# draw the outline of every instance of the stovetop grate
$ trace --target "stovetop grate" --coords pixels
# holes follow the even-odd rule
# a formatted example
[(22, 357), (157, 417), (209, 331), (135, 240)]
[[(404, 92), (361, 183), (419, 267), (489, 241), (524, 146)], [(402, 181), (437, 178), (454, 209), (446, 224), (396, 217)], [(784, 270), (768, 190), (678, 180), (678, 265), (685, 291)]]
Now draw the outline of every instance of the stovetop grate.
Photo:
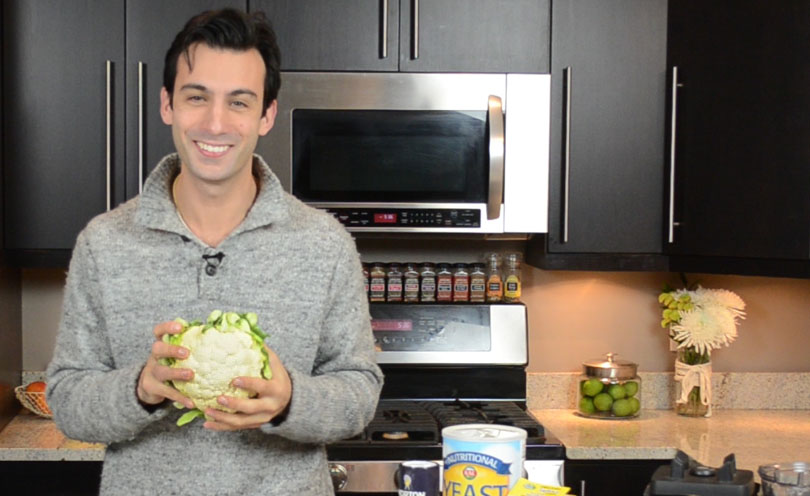
[(418, 402), (406, 402), (386, 401), (380, 403), (374, 417), (365, 430), (365, 440), (374, 442), (378, 441), (385, 442), (397, 441), (402, 442), (409, 442), (414, 441), (435, 443), (440, 439), (439, 430), (435, 420)]
[(425, 402), (421, 403), (437, 420), (442, 428), (462, 424), (494, 424), (518, 427), (527, 431), (527, 442), (543, 437), (544, 433), (543, 427), (535, 420), (529, 416), (527, 412), (514, 403), (505, 402), (499, 403), (470, 402), (459, 400), (452, 402)]

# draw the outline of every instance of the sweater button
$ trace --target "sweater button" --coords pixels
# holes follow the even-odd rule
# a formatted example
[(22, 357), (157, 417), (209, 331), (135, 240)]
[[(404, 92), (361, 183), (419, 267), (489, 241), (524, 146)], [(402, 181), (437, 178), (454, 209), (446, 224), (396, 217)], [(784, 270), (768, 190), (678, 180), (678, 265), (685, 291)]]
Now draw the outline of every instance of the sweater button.
[(216, 275), (217, 269), (215, 266), (211, 265), (207, 265), (205, 270), (207, 275), (212, 276)]

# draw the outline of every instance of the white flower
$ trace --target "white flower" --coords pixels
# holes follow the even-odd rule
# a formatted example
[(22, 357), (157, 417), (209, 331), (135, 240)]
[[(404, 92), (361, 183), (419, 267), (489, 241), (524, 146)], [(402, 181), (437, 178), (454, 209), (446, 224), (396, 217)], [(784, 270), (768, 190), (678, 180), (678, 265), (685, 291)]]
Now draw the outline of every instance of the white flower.
[(728, 346), (737, 336), (737, 320), (745, 317), (745, 304), (741, 298), (731, 291), (699, 288), (693, 291), (688, 291), (693, 306), (691, 310), (681, 312), (680, 321), (671, 325), (671, 333), (674, 340), (678, 342), (678, 348), (692, 348), (701, 354), (708, 353), (722, 346)]

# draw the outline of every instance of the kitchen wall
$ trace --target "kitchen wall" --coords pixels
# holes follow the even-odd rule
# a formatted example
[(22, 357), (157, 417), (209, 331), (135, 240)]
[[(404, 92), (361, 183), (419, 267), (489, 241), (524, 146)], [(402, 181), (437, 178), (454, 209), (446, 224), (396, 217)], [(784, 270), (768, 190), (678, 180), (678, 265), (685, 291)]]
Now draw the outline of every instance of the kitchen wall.
[(0, 252), (0, 315), (3, 315), (0, 319), (0, 430), (4, 427), (20, 407), (14, 396), (13, 388), (21, 383), (20, 373), (22, 365), (21, 355), (22, 341), (20, 271), (16, 269), (10, 269), (5, 266), (2, 252)]
[[(672, 371), (673, 354), (669, 352), (665, 329), (661, 329), (657, 295), (664, 282), (679, 285), (679, 274), (667, 273), (542, 271), (531, 267), (524, 267), (524, 299), (528, 308), (530, 327), (530, 372), (575, 372), (580, 370), (582, 362), (612, 351), (638, 363), (641, 371)], [(688, 274), (689, 280), (699, 281), (706, 287), (724, 288), (737, 292), (747, 303), (748, 316), (739, 327), (739, 338), (730, 346), (713, 354), (713, 368), (717, 371), (750, 372), (810, 372), (810, 280), (754, 277)], [(43, 370), (51, 357), (61, 303), (65, 272), (56, 270), (25, 270), (22, 276), (23, 370)], [(361, 246), (364, 260), (436, 260), (437, 253), (409, 251), (398, 255), (385, 257), (372, 246)], [(456, 249), (451, 261), (471, 261), (480, 254), (480, 247), (472, 246), (467, 250)], [(427, 250), (438, 250), (441, 243), (435, 247), (428, 246)]]

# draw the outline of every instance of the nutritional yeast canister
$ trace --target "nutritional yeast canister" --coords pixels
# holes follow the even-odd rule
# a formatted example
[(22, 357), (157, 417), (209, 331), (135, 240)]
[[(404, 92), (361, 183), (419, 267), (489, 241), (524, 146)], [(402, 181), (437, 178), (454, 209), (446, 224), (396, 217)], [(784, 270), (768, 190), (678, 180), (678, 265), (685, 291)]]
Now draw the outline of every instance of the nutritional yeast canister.
[(506, 496), (511, 488), (522, 476), (527, 433), (524, 429), (510, 426), (489, 424), (464, 424), (442, 428), (443, 448), (443, 496)]

